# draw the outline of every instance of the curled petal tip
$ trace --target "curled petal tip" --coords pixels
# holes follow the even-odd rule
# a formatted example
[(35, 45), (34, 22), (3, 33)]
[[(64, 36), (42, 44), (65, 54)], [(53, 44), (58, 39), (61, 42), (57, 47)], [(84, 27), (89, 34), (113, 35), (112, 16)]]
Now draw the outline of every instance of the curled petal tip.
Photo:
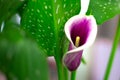
[(81, 50), (79, 53), (77, 53), (71, 54), (73, 53), (69, 54), (66, 54), (63, 60), (64, 60), (64, 63), (67, 68), (71, 71), (75, 71), (79, 66), (81, 62), (82, 52)]

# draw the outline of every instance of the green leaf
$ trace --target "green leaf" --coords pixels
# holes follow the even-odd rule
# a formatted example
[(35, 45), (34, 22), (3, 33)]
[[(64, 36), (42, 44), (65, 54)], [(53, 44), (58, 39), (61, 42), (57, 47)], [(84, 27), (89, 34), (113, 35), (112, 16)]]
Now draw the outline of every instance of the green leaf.
[(118, 14), (120, 14), (120, 0), (90, 0), (90, 3), (89, 8), (87, 14), (91, 14), (95, 16), (96, 19), (98, 24), (101, 24), (113, 17)]
[(5, 27), (5, 28), (1, 34), (0, 32), (0, 71), (4, 72), (7, 77), (7, 80), (48, 80), (48, 69), (46, 59), (44, 55), (40, 51), (36, 43), (33, 41), (29, 39), (24, 38), (23, 33), (24, 35), (23, 31), (21, 31), (16, 27), (11, 26), (11, 24), (7, 24)]
[[(78, 0), (29, 0), (28, 4), (23, 14), (21, 23), (24, 30), (26, 30), (31, 36), (33, 38), (37, 41), (42, 51), (43, 51), (48, 55), (56, 55), (56, 53), (60, 52), (60, 48), (62, 45), (61, 46), (63, 36), (64, 36), (63, 28), (65, 23), (68, 19), (69, 18), (74, 15), (79, 13), (80, 7), (80, 1)], [(58, 52), (55, 50), (59, 50)]]
[(16, 13), (18, 8), (25, 2), (21, 0), (0, 0), (0, 23), (1, 25), (2, 21), (5, 21), (9, 18), (14, 14)]

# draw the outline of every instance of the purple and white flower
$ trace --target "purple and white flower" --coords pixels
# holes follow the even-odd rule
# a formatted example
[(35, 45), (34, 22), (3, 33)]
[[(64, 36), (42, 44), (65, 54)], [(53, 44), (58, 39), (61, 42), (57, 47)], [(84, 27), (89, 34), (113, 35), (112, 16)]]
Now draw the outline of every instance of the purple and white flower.
[[(96, 21), (94, 17), (95, 16), (90, 15), (88, 16), (84, 15), (86, 12), (86, 10), (83, 10), (83, 6), (85, 5), (81, 4), (82, 5), (84, 5), (80, 7), (82, 7), (81, 12), (79, 15), (74, 16), (67, 21), (64, 28), (65, 32), (65, 33), (67, 37), (70, 42), (69, 49), (68, 53), (67, 51), (63, 58), (64, 65), (71, 71), (73, 71), (77, 69), (80, 64), (82, 56), (84, 49), (88, 48), (94, 41), (96, 37), (97, 31), (97, 26)], [(80, 0), (82, 1), (83, 1), (84, 0)], [(84, 2), (80, 2), (82, 3)]]
[(67, 67), (68, 69), (72, 71), (77, 69), (77, 68), (79, 65), (81, 61), (82, 54), (84, 49), (88, 48), (94, 41), (97, 33), (97, 25), (95, 20), (93, 16), (92, 15), (88, 16), (82, 16), (78, 15), (76, 16), (75, 16), (68, 20), (68, 21), (65, 25), (65, 33), (70, 42), (69, 49), (69, 50), (64, 56), (64, 63)]

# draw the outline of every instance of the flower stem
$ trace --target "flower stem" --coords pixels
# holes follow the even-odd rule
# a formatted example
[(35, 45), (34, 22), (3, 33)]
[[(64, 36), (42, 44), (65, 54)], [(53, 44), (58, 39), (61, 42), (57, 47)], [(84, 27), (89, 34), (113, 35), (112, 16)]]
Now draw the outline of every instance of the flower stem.
[(119, 21), (118, 25), (115, 36), (112, 48), (111, 52), (107, 66), (107, 68), (104, 76), (104, 80), (108, 80), (109, 78), (110, 73), (111, 71), (112, 65), (114, 60), (117, 47), (119, 43), (120, 35), (120, 19), (119, 17)]
[(76, 80), (76, 71), (72, 71), (71, 74), (71, 80)]
[(68, 80), (68, 71), (64, 66), (64, 79), (67, 80)]
[(62, 62), (62, 58), (58, 56), (55, 56), (55, 59), (57, 67), (58, 76), (58, 80), (68, 80), (68, 70), (63, 66)]
[(55, 58), (57, 67), (58, 76), (58, 80), (64, 80), (64, 77), (63, 72), (64, 74), (62, 62), (59, 58)]

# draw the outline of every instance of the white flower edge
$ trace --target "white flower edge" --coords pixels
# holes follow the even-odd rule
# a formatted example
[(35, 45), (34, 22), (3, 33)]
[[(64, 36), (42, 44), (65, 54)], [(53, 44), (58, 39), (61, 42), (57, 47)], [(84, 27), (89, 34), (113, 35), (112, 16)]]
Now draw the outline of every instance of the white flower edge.
[(81, 10), (79, 14), (81, 15), (85, 15), (87, 11), (89, 6), (90, 0), (81, 0)]
[(87, 48), (91, 46), (93, 43), (96, 37), (97, 33), (97, 26), (96, 21), (94, 17), (95, 16), (89, 15), (91, 16), (81, 15), (77, 15), (75, 16), (74, 16), (67, 21), (64, 28), (65, 32), (66, 35), (68, 39), (71, 43), (72, 45), (74, 45), (71, 39), (70, 35), (71, 25), (73, 22), (73, 21), (78, 20), (79, 20), (85, 17), (85, 18), (90, 19), (91, 23), (90, 22), (91, 32), (90, 31), (89, 35), (85, 43), (81, 46), (77, 48), (74, 46), (73, 46), (74, 48), (74, 49), (67, 52), (67, 55), (69, 53), (73, 53), (78, 52)]

